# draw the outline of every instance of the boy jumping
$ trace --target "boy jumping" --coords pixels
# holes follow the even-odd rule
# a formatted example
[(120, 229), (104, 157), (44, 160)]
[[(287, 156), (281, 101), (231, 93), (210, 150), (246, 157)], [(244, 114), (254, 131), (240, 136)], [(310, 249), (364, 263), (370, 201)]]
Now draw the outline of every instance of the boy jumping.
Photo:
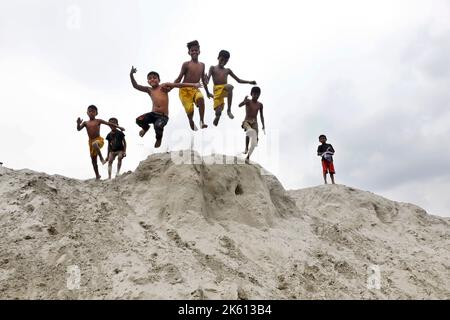
[(231, 111), (233, 92), (234, 87), (230, 84), (227, 83), (228, 74), (235, 79), (239, 83), (244, 83), (249, 84), (256, 85), (256, 81), (251, 81), (243, 80), (239, 78), (233, 73), (231, 69), (223, 67), (227, 64), (230, 57), (230, 53), (225, 50), (220, 50), (218, 57), (218, 66), (211, 66), (208, 73), (207, 79), (208, 83), (212, 75), (214, 87), (214, 95), (208, 93), (208, 98), (214, 98), (214, 102), (215, 118), (213, 123), (216, 127), (218, 125), (222, 112), (224, 108), (224, 99), (227, 98), (227, 113), (230, 119), (233, 119), (234, 117)]
[(147, 93), (150, 97), (152, 101), (152, 112), (141, 115), (136, 120), (137, 125), (142, 128), (139, 134), (142, 138), (150, 128), (149, 124), (154, 124), (154, 128), (156, 136), (156, 141), (154, 147), (156, 148), (160, 147), (162, 139), (164, 128), (169, 119), (168, 116), (169, 112), (168, 109), (169, 99), (168, 94), (174, 87), (179, 88), (185, 88), (197, 90), (202, 86), (198, 83), (164, 83), (160, 85), (160, 78), (158, 73), (153, 71), (149, 72), (147, 76), (147, 80), (150, 87), (137, 84), (133, 74), (137, 72), (137, 69), (132, 66), (130, 73), (131, 82), (134, 88), (140, 91)]
[[(246, 106), (246, 115), (245, 119), (242, 124), (242, 128), (246, 131), (246, 145), (245, 149), (244, 154), (247, 154), (246, 163), (249, 163), (249, 159), (253, 151), (257, 144), (258, 138), (258, 128), (257, 115), (260, 110), (260, 115), (262, 126), (263, 132), (265, 129), (263, 110), (263, 104), (258, 101), (261, 91), (260, 87), (252, 87), (251, 92), (252, 99), (250, 101), (246, 95), (245, 99), (239, 104), (239, 107)], [(250, 138), (252, 139), (251, 144), (249, 149)]]
[[(207, 83), (205, 71), (205, 64), (197, 60), (200, 53), (200, 46), (198, 41), (194, 40), (187, 44), (188, 49), (188, 53), (191, 57), (191, 60), (183, 63), (179, 76), (175, 79), (174, 83), (180, 83), (183, 78), (183, 84), (190, 83), (199, 83), (201, 79), (208, 97), (210, 94), (207, 87)], [(200, 122), (200, 129), (207, 128), (207, 126), (204, 122), (204, 115), (205, 109), (204, 98), (198, 87), (186, 86), (179, 90), (179, 97), (185, 109), (191, 129), (195, 131), (198, 130), (193, 121), (194, 108), (194, 104), (199, 108)]]

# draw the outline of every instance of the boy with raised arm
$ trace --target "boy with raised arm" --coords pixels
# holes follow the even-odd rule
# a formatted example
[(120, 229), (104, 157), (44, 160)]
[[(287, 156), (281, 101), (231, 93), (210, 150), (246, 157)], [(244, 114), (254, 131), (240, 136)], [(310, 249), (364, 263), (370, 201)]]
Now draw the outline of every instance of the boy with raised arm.
[(156, 141), (154, 147), (156, 148), (160, 147), (163, 135), (164, 127), (167, 123), (169, 119), (168, 117), (169, 113), (168, 107), (169, 101), (168, 93), (175, 87), (178, 88), (194, 88), (198, 90), (201, 86), (199, 83), (166, 83), (160, 84), (160, 78), (158, 73), (154, 71), (149, 72), (147, 76), (147, 81), (150, 86), (144, 86), (137, 84), (134, 75), (137, 72), (137, 68), (132, 67), (130, 73), (131, 82), (134, 88), (140, 91), (147, 93), (150, 97), (152, 101), (152, 111), (139, 116), (136, 120), (137, 125), (141, 127), (142, 129), (139, 134), (142, 138), (150, 128), (149, 124), (153, 124), (156, 136)]
[(227, 98), (227, 113), (230, 119), (233, 119), (234, 117), (231, 111), (233, 92), (234, 87), (230, 84), (227, 83), (228, 74), (233, 78), (239, 83), (244, 83), (249, 84), (256, 85), (256, 81), (251, 81), (243, 80), (239, 78), (235, 75), (231, 69), (225, 67), (230, 57), (230, 53), (225, 50), (220, 50), (218, 57), (218, 65), (210, 67), (207, 78), (209, 83), (210, 76), (212, 76), (214, 87), (213, 91), (215, 95), (208, 95), (208, 97), (214, 97), (214, 102), (215, 118), (213, 124), (217, 127), (221, 115), (224, 108), (224, 99)]
[[(261, 91), (259, 87), (253, 87), (251, 90), (251, 95), (252, 99), (250, 101), (246, 95), (245, 99), (239, 104), (239, 107), (246, 106), (246, 115), (245, 119), (242, 124), (242, 128), (246, 131), (246, 145), (245, 149), (244, 154), (247, 154), (246, 163), (249, 163), (249, 159), (253, 151), (257, 144), (258, 138), (258, 127), (257, 116), (259, 111), (262, 125), (263, 132), (265, 129), (263, 110), (263, 104), (258, 101)], [(252, 139), (251, 144), (249, 149), (250, 138)]]
[(103, 157), (100, 150), (104, 144), (104, 139), (100, 135), (100, 125), (102, 124), (112, 126), (124, 131), (125, 129), (113, 123), (105, 121), (101, 119), (95, 119), (98, 113), (97, 107), (93, 105), (90, 105), (87, 110), (87, 114), (90, 120), (82, 122), (84, 121), (78, 117), (77, 122), (77, 130), (80, 131), (84, 128), (86, 128), (89, 139), (89, 146), (91, 159), (94, 171), (96, 175), (96, 179), (99, 180), (101, 177), (98, 171), (97, 156), (99, 157), (102, 164), (105, 164), (106, 162)]

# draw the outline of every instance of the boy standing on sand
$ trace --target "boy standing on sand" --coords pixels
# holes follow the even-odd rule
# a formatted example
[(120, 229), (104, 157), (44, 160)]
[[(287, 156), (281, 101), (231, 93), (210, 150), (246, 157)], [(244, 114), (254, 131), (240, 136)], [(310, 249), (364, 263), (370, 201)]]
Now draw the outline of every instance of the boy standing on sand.
[(208, 97), (214, 98), (214, 102), (215, 118), (213, 124), (217, 126), (221, 115), (224, 108), (224, 98), (227, 98), (227, 113), (230, 119), (234, 118), (233, 114), (231, 113), (231, 109), (233, 93), (233, 88), (234, 88), (231, 84), (227, 84), (227, 79), (229, 75), (235, 79), (239, 83), (244, 83), (249, 84), (256, 85), (256, 81), (248, 81), (239, 79), (232, 71), (231, 69), (223, 67), (227, 64), (230, 57), (230, 53), (225, 50), (220, 50), (218, 57), (218, 65), (210, 67), (207, 78), (209, 83), (210, 76), (212, 76), (214, 87), (213, 91), (215, 95), (208, 94)]
[(147, 76), (147, 80), (150, 87), (137, 84), (133, 74), (137, 72), (137, 69), (132, 66), (130, 73), (131, 82), (134, 88), (140, 91), (147, 93), (150, 97), (152, 101), (152, 112), (141, 115), (136, 120), (136, 122), (142, 129), (139, 134), (142, 138), (150, 128), (149, 124), (154, 124), (154, 128), (156, 136), (156, 141), (154, 147), (156, 148), (160, 147), (162, 139), (164, 128), (169, 119), (168, 116), (169, 112), (168, 108), (169, 100), (168, 94), (174, 87), (179, 88), (185, 88), (198, 90), (202, 86), (198, 83), (164, 83), (160, 85), (160, 78), (158, 73), (153, 71), (149, 72)]
[[(117, 130), (117, 127), (111, 126), (111, 132), (105, 137), (108, 142), (108, 179), (111, 179), (112, 169), (112, 165), (115, 158), (118, 157), (116, 177), (119, 175), (122, 163), (122, 159), (126, 156), (126, 147), (127, 147), (125, 138), (125, 134), (121, 131)], [(117, 118), (110, 118), (109, 122), (114, 124), (117, 126), (118, 122)]]
[(324, 183), (327, 184), (326, 174), (329, 172), (332, 183), (333, 184), (335, 184), (334, 177), (335, 171), (333, 161), (333, 156), (335, 152), (335, 151), (331, 144), (327, 144), (327, 137), (323, 134), (319, 136), (319, 140), (321, 144), (320, 146), (319, 144), (317, 151), (317, 155), (322, 157), (322, 164)]
[(88, 134), (89, 140), (89, 144), (90, 154), (94, 171), (96, 175), (96, 179), (98, 180), (102, 177), (99, 175), (97, 161), (97, 156), (99, 157), (102, 164), (105, 164), (106, 162), (103, 157), (100, 150), (104, 144), (104, 139), (100, 135), (100, 125), (102, 124), (112, 126), (124, 131), (125, 129), (113, 123), (105, 121), (101, 119), (95, 119), (98, 113), (97, 107), (93, 105), (90, 105), (87, 110), (87, 115), (89, 116), (89, 120), (83, 122), (83, 120), (79, 118), (77, 120), (77, 130), (80, 131), (84, 128), (86, 128)]
[[(188, 49), (188, 53), (191, 57), (191, 60), (183, 63), (179, 76), (175, 79), (174, 83), (180, 83), (183, 78), (183, 83), (199, 83), (201, 79), (208, 97), (210, 94), (207, 85), (205, 70), (205, 64), (197, 60), (200, 53), (200, 46), (198, 41), (194, 40), (187, 44)], [(204, 122), (204, 115), (205, 109), (204, 98), (198, 87), (184, 87), (179, 90), (179, 97), (183, 105), (187, 115), (191, 129), (195, 131), (198, 130), (193, 121), (194, 108), (194, 104), (199, 108), (200, 122), (200, 129), (207, 128), (207, 126)]]
[[(242, 124), (242, 128), (246, 131), (246, 145), (245, 149), (244, 154), (248, 154), (245, 162), (249, 164), (249, 159), (253, 151), (257, 144), (258, 138), (258, 128), (257, 115), (260, 110), (260, 115), (262, 126), (263, 132), (265, 129), (263, 110), (263, 104), (258, 101), (261, 91), (259, 87), (252, 87), (251, 91), (252, 100), (249, 100), (247, 95), (245, 98), (239, 105), (239, 107), (246, 106), (246, 115), (245, 119)], [(251, 144), (249, 149), (250, 138), (252, 139)]]

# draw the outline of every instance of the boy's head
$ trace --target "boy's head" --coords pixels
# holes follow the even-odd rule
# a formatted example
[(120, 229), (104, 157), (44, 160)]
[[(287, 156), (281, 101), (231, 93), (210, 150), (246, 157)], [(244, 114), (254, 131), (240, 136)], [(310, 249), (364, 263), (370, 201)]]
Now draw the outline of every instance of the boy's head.
[(200, 46), (198, 41), (196, 40), (195, 40), (188, 43), (187, 42), (188, 53), (191, 57), (193, 60), (197, 59), (199, 54), (200, 54)]
[(88, 117), (89, 115), (90, 120), (92, 120), (96, 118), (94, 117), (98, 114), (98, 110), (97, 107), (94, 105), (90, 105), (89, 107), (88, 105), (87, 112)]
[(324, 135), (322, 133), (319, 137), (319, 142), (323, 143), (322, 144), (326, 143), (327, 139), (328, 138)]
[(250, 93), (253, 99), (256, 100), (258, 99), (261, 93), (261, 89), (257, 86), (254, 87), (253, 86)]
[(221, 67), (225, 66), (228, 61), (230, 57), (230, 53), (226, 50), (221, 50), (219, 53), (218, 58), (219, 66), (221, 66)]
[[(109, 119), (108, 122), (112, 123), (116, 125), (118, 125), (118, 119), (113, 117)], [(110, 126), (110, 127), (114, 132), (116, 129), (116, 127)]]
[(152, 71), (148, 73), (147, 78), (148, 84), (153, 87), (157, 87), (158, 86), (160, 82), (160, 78), (158, 73), (154, 71)]

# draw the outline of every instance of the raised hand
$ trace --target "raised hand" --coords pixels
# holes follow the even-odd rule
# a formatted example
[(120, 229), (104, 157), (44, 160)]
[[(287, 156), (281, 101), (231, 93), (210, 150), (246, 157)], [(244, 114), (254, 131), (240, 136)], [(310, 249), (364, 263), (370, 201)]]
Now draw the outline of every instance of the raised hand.
[(79, 116), (77, 120), (77, 125), (79, 125), (83, 122), (82, 118), (81, 120)]
[(258, 84), (255, 82), (257, 81), (250, 81), (249, 84), (254, 85)]
[(137, 70), (133, 65), (130, 72), (130, 74), (133, 74), (137, 72)]

